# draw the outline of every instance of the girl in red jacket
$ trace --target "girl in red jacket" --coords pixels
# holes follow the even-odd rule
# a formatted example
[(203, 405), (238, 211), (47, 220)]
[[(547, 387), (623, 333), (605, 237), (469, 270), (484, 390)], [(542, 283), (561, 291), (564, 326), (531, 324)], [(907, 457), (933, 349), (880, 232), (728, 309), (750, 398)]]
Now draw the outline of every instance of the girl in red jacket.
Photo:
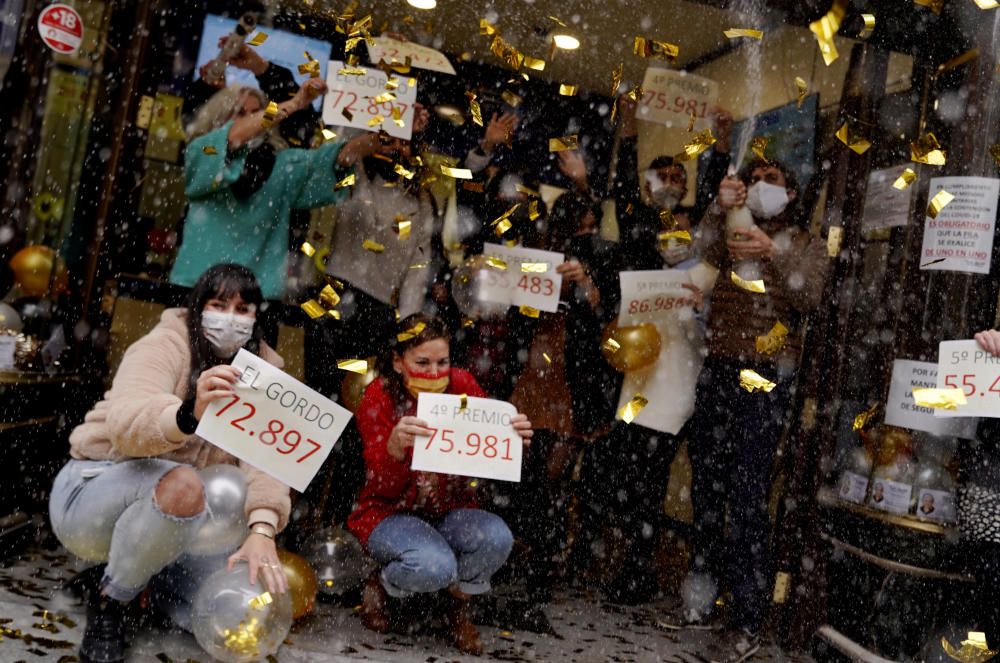
[[(414, 438), (431, 433), (424, 421), (414, 416), (419, 392), (447, 393), (486, 397), (470, 373), (450, 366), (450, 334), (442, 320), (416, 313), (400, 322), (401, 338), (383, 360), (379, 378), (368, 387), (358, 409), (357, 422), (363, 442), (367, 476), (356, 510), (348, 517), (348, 525), (382, 568), (370, 577), (365, 587), (362, 620), (369, 629), (384, 633), (391, 627), (385, 613), (386, 594), (399, 598), (409, 595), (448, 589), (452, 599), (449, 616), (457, 648), (469, 653), (480, 654), (483, 648), (468, 612), (469, 596), (490, 591), (490, 578), (505, 562), (512, 546), (512, 533), (500, 517), (477, 508), (473, 479), (463, 477), (410, 470)], [(511, 422), (526, 443), (533, 433), (526, 415), (519, 414)]]

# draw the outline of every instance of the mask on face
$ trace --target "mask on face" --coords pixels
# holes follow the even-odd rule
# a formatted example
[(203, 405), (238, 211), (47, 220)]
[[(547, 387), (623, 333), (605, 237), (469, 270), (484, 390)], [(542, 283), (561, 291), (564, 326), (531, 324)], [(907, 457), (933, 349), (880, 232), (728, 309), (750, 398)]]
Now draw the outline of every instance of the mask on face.
[(782, 213), (789, 203), (788, 192), (784, 187), (773, 185), (759, 180), (748, 189), (746, 200), (746, 205), (754, 216), (763, 219), (770, 219)]
[(691, 242), (679, 242), (672, 239), (667, 242), (661, 244), (660, 253), (665, 263), (671, 267), (689, 258), (691, 254)]
[(415, 397), (420, 393), (443, 393), (447, 389), (450, 382), (450, 371), (440, 375), (411, 372), (404, 367), (403, 374), (405, 385), (408, 391)]
[(651, 197), (653, 202), (662, 209), (667, 209), (672, 210), (679, 204), (685, 193), (683, 190), (675, 187), (663, 186), (658, 189), (651, 190)]
[(231, 358), (251, 338), (256, 317), (208, 310), (202, 312), (202, 330), (204, 335), (210, 342), (217, 357), (222, 358)]

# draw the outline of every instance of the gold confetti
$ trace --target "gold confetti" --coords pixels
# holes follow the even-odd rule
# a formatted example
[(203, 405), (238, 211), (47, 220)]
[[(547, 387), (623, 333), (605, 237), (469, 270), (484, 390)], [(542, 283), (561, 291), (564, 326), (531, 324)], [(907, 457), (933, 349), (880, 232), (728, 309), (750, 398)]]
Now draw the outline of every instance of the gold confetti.
[(215, 147), (210, 145), (207, 145), (202, 148), (203, 153), (207, 155), (216, 155), (217, 151)]
[(385, 249), (384, 245), (368, 238), (363, 241), (363, 248), (367, 250), (371, 251), (375, 253), (382, 253)]
[(328, 308), (335, 307), (340, 301), (340, 297), (339, 295), (331, 284), (326, 284), (322, 289), (319, 295), (319, 301)]
[(730, 29), (724, 30), (724, 35), (728, 38), (732, 39), (746, 37), (760, 40), (763, 36), (763, 31), (755, 29), (743, 28), (732, 28)]
[(626, 93), (626, 97), (638, 103), (642, 100), (645, 91), (641, 85), (637, 85)]
[(247, 42), (248, 46), (257, 47), (261, 45), (267, 40), (268, 36), (266, 33), (259, 31)]
[(910, 186), (917, 178), (916, 173), (910, 168), (906, 168), (894, 182), (893, 187), (899, 190), (904, 190)]
[(663, 41), (659, 41), (636, 36), (633, 45), (633, 54), (643, 58), (662, 58), (670, 60), (676, 59), (679, 55), (679, 46)]
[(648, 404), (648, 400), (642, 394), (637, 392), (628, 403), (619, 410), (618, 415), (626, 424), (631, 424), (641, 411)]
[(496, 236), (501, 236), (511, 228), (513, 224), (509, 221), (509, 217), (520, 207), (520, 203), (516, 203), (491, 222), (491, 226), (495, 228)]
[(520, 271), (526, 273), (544, 273), (550, 270), (550, 264), (546, 262), (522, 262), (520, 265)]
[(480, 106), (477, 100), (476, 94), (470, 92), (466, 92), (465, 95), (467, 97), (469, 104), (469, 109), (474, 123), (481, 127), (484, 126)]
[(831, 258), (836, 258), (840, 253), (843, 234), (843, 228), (840, 226), (831, 226), (828, 231), (827, 244), (827, 255)]
[(263, 128), (267, 129), (271, 127), (277, 118), (279, 110), (278, 106), (274, 101), (270, 101), (264, 110), (263, 116), (261, 120), (261, 124)]
[(560, 84), (559, 90), (559, 94), (563, 96), (574, 96), (577, 94), (578, 86), (574, 85), (564, 84)]
[(554, 138), (549, 138), (549, 152), (558, 152), (579, 149), (578, 136), (574, 134), (562, 137)]
[(408, 180), (412, 179), (415, 175), (415, 171), (406, 169), (402, 164), (395, 164), (394, 168), (394, 172), (404, 178)]
[(755, 347), (757, 352), (770, 356), (775, 354), (779, 351), (784, 348), (789, 331), (782, 323), (776, 322), (770, 331), (764, 336), (757, 336), (755, 339)]
[(394, 223), (394, 230), (398, 235), (399, 241), (404, 241), (409, 238), (412, 226), (412, 221), (404, 218), (397, 217)]
[(542, 353), (543, 358), (546, 362), (546, 363), (551, 365), (552, 361), (551, 357), (545, 352)]
[(369, 127), (373, 127), (379, 125), (384, 122), (385, 118), (382, 114), (377, 114), (371, 119), (367, 123)]
[(460, 395), (460, 402), (459, 413), (463, 412), (467, 409), (468, 405), (468, 395), (464, 393)]
[(495, 225), (494, 230), (496, 235), (500, 237), (512, 228), (513, 224), (507, 219), (500, 219)]
[(853, 151), (858, 154), (862, 154), (871, 148), (871, 143), (866, 138), (855, 133), (849, 126), (846, 121), (838, 130), (835, 135), (843, 144), (847, 146)]
[(502, 259), (491, 256), (487, 256), (485, 260), (487, 266), (494, 268), (502, 271), (507, 269), (508, 267), (507, 263)]
[(568, 28), (568, 26), (565, 22), (554, 16), (550, 15), (547, 17), (561, 27), (566, 28)]
[(797, 108), (801, 108), (808, 94), (808, 84), (802, 77), (796, 77), (795, 82), (797, 90)]
[(540, 192), (524, 185), (518, 182), (515, 186), (515, 190), (520, 193), (524, 194), (530, 197), (541, 198)]
[(958, 388), (915, 388), (912, 390), (914, 402), (917, 406), (938, 409), (955, 410), (960, 405), (966, 405), (967, 401), (963, 390)]
[(338, 71), (338, 75), (351, 76), (364, 76), (368, 73), (366, 68), (352, 67), (345, 67)]
[(948, 205), (956, 197), (942, 188), (931, 200), (928, 205), (926, 213), (928, 217), (935, 219), (942, 209)]
[(523, 101), (523, 98), (514, 93), (507, 90), (504, 90), (501, 94), (501, 98), (505, 103), (513, 108), (517, 108)]
[[(867, 39), (874, 32), (876, 24), (876, 18), (874, 14), (868, 13), (864, 13), (861, 15), (864, 22), (864, 28), (859, 33), (858, 37), (861, 39)], [(996, 6), (995, 1), (993, 6)]]
[(523, 58), (523, 66), (530, 69), (538, 71), (544, 71), (546, 64), (544, 60), (525, 55)]
[(747, 391), (751, 393), (757, 390), (768, 392), (772, 391), (777, 384), (770, 381), (751, 369), (740, 369), (739, 376), (740, 386)]
[(308, 74), (312, 78), (316, 78), (320, 76), (321, 72), (320, 63), (311, 56), (307, 50), (304, 54), (307, 61), (306, 63), (298, 65), (298, 71), (300, 75)]
[(495, 34), (490, 47), (491, 52), (513, 69), (518, 71), (523, 63), (524, 57), (517, 49), (498, 34)]
[(399, 342), (404, 342), (420, 335), (426, 327), (425, 322), (419, 322), (407, 330), (396, 335)]
[(714, 144), (716, 140), (709, 128), (695, 135), (690, 142), (684, 146), (684, 151), (674, 157), (675, 161), (688, 161), (695, 158)]
[(480, 29), (480, 35), (487, 36), (494, 36), (497, 32), (496, 26), (490, 23), (484, 18), (482, 18), (479, 23)]
[(316, 319), (325, 315), (326, 311), (317, 301), (310, 299), (300, 305), (301, 309), (309, 315), (311, 319)]
[(519, 313), (524, 316), (537, 319), (540, 315), (540, 311), (538, 309), (525, 305), (521, 305), (519, 308)]
[(981, 9), (985, 10), (997, 8), (1000, 4), (997, 0), (974, 0), (975, 4)]
[(356, 182), (356, 177), (355, 173), (351, 173), (335, 184), (334, 190), (338, 190), (349, 187), (354, 186)]
[(868, 409), (860, 413), (854, 417), (852, 425), (852, 431), (857, 432), (865, 428), (868, 423), (875, 415), (878, 411), (879, 407), (878, 403), (874, 404)]
[(337, 365), (338, 369), (363, 375), (367, 373), (368, 369), (368, 362), (364, 359), (342, 359), (337, 361)]
[(679, 223), (673, 213), (668, 209), (661, 209), (658, 214), (661, 224), (665, 229), (672, 230), (676, 228)]
[(308, 257), (313, 257), (316, 252), (315, 247), (307, 241), (302, 243), (300, 247), (300, 251)]
[[(612, 71), (612, 81), (610, 97), (615, 98), (621, 85), (623, 74), (624, 63), (620, 62), (618, 66)], [(613, 104), (612, 113), (613, 114), (617, 105), (617, 104)], [(612, 122), (614, 118), (612, 115)]]
[(472, 175), (471, 170), (462, 168), (453, 168), (445, 165), (441, 165), (440, 168), (441, 173), (447, 176), (457, 179), (472, 179)]
[(957, 651), (943, 635), (941, 639), (942, 648), (949, 657), (962, 663), (983, 663), (995, 657), (1000, 651), (989, 649), (985, 633), (970, 631), (966, 640), (961, 642), (961, 646)]
[(766, 136), (755, 136), (751, 142), (751, 151), (760, 159), (765, 162), (769, 161), (766, 156), (766, 150), (769, 140)]
[(533, 199), (529, 201), (529, 209), (528, 214), (531, 221), (537, 220), (541, 216), (539, 209), (539, 203), (538, 199)]
[(670, 242), (671, 240), (682, 243), (688, 243), (692, 242), (692, 237), (689, 231), (683, 230), (674, 230), (672, 231), (663, 231), (658, 234), (658, 240), (662, 243)]
[(337, 134), (333, 131), (324, 127), (321, 132), (324, 142), (327, 142), (336, 138)]
[(749, 281), (742, 278), (734, 272), (731, 272), (731, 282), (740, 288), (749, 292), (761, 294), (765, 293), (765, 285), (763, 280), (753, 280)]
[(385, 92), (381, 94), (371, 98), (371, 99), (374, 104), (380, 104), (397, 99), (397, 97), (394, 93), (390, 92)]
[(342, 115), (349, 121), (353, 121), (353, 113), (352, 113), (345, 107), (342, 111)]
[(943, 8), (944, 4), (944, 0), (913, 0), (914, 4), (928, 7), (936, 14), (940, 14)]
[(928, 133), (911, 144), (911, 161), (930, 165), (941, 166), (946, 165), (947, 159), (947, 153), (941, 147), (936, 137), (933, 133)]
[(834, 38), (838, 31), (845, 15), (847, 0), (834, 0), (832, 7), (823, 17), (809, 24), (809, 28), (816, 38), (819, 49), (826, 65), (829, 66), (838, 59), (839, 55)]

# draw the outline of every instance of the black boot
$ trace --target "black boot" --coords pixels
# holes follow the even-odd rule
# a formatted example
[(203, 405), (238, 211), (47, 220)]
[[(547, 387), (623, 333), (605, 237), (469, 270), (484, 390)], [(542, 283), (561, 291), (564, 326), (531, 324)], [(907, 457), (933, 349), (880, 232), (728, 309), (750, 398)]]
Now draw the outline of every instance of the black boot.
[(124, 662), (127, 645), (128, 631), (130, 627), (132, 603), (124, 603), (102, 595), (98, 592), (93, 592), (88, 596), (87, 611), (87, 622), (79, 654), (82, 663), (115, 663)]

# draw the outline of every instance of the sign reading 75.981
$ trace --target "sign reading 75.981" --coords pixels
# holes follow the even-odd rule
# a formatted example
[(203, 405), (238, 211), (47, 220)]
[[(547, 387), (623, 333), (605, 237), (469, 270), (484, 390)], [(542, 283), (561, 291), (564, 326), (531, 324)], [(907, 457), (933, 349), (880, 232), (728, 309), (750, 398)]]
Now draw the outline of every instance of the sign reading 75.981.
[(960, 405), (954, 410), (935, 409), (935, 416), (952, 417), (1000, 417), (1000, 357), (994, 356), (984, 350), (973, 340), (941, 342), (939, 348), (937, 387), (942, 388), (951, 388), (962, 389), (967, 401), (967, 405)]

